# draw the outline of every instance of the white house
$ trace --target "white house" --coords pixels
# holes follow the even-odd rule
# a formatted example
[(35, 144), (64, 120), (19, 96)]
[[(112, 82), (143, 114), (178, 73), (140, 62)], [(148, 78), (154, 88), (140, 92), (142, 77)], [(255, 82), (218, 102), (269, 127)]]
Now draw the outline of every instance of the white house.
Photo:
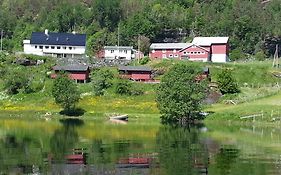
[(104, 53), (103, 57), (106, 59), (117, 59), (130, 60), (134, 59), (135, 56), (134, 52), (133, 47), (129, 46), (105, 46), (104, 49)]
[(58, 33), (48, 32), (48, 30), (45, 30), (45, 32), (33, 32), (30, 40), (25, 40), (23, 41), (24, 47), (24, 53), (27, 54), (31, 54), (43, 56), (49, 56), (61, 58), (64, 57), (70, 57), (74, 58), (77, 57), (81, 57), (85, 55), (86, 47), (86, 35), (84, 34), (68, 33)]

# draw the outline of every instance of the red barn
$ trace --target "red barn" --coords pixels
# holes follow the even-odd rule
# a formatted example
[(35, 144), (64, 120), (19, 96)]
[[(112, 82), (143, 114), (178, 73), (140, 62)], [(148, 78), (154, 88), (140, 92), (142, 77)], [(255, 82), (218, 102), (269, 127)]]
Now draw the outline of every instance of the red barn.
[(229, 61), (229, 37), (195, 37), (192, 43), (196, 45), (200, 46), (210, 51), (210, 60), (208, 61), (215, 62), (225, 62)]
[(74, 80), (78, 83), (86, 83), (89, 79), (90, 69), (89, 71), (89, 66), (85, 65), (81, 65), (77, 64), (78, 65), (74, 65), (58, 66), (54, 66), (53, 69), (55, 72), (55, 74), (52, 74), (51, 77), (54, 78), (56, 77), (59, 72), (63, 71), (69, 74), (69, 77)]
[(180, 50), (187, 47), (191, 45), (190, 43), (152, 43), (150, 47), (150, 52), (149, 57), (153, 59), (166, 59), (164, 58), (176, 59), (180, 58)]
[(152, 80), (152, 69), (148, 67), (142, 66), (120, 66), (118, 69), (120, 74), (122, 78), (125, 78), (130, 79), (136, 81), (148, 81)]
[(191, 61), (200, 61), (204, 62), (211, 61), (210, 54), (210, 50), (206, 48), (193, 44), (189, 46), (180, 50), (180, 55), (181, 59), (187, 59)]

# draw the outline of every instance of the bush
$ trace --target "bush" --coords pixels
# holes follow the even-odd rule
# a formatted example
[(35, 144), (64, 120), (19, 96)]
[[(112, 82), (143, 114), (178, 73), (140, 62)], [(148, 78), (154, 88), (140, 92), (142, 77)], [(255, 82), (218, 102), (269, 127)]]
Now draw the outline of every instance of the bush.
[(143, 65), (147, 64), (150, 60), (150, 58), (149, 57), (145, 57), (140, 60), (140, 64)]
[(241, 49), (239, 48), (235, 48), (237, 49), (232, 50), (230, 54), (230, 57), (231, 61), (242, 60), (240, 59), (245, 59), (245, 55)]
[(138, 88), (140, 87), (133, 84), (133, 83), (128, 80), (125, 80), (121, 79), (117, 81), (115, 85), (115, 89), (114, 89), (116, 94), (123, 95), (140, 95), (144, 94), (144, 91), (140, 88)]
[(5, 78), (3, 79), (4, 83), (4, 87), (7, 91), (8, 94), (16, 94), (20, 92), (28, 93), (31, 92), (30, 86), (31, 82), (30, 74), (25, 70), (19, 69), (12, 69), (7, 72)]
[(159, 86), (157, 90), (156, 101), (161, 114), (163, 115), (161, 117), (163, 122), (174, 122), (179, 121), (182, 123), (190, 123), (197, 119), (202, 106), (203, 100), (206, 95), (206, 85), (205, 81), (196, 82), (196, 77), (202, 73), (202, 68), (193, 64), (177, 64), (171, 68), (169, 72), (164, 75)]
[(264, 61), (266, 57), (266, 56), (263, 51), (260, 51), (256, 53), (255, 56), (256, 60), (260, 61)]
[(114, 78), (114, 74), (113, 73), (110, 69), (104, 68), (105, 69), (100, 69), (96, 71), (93, 72), (91, 77), (92, 79), (93, 88), (94, 94), (98, 96), (103, 95), (105, 90), (111, 87), (113, 83), (112, 82)]
[(218, 78), (217, 76), (219, 90), (220, 90), (222, 94), (232, 94), (240, 92), (236, 81), (233, 77), (231, 71), (227, 69), (223, 69), (218, 75)]
[(121, 95), (131, 95), (131, 91), (132, 85), (128, 80), (120, 80), (116, 82), (115, 87), (115, 93)]

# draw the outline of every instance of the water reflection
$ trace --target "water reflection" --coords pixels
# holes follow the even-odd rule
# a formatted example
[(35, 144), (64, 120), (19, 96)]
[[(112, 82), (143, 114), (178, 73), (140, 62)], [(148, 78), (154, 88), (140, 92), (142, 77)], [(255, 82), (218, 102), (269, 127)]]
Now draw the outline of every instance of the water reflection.
[(200, 134), (198, 128), (192, 127), (193, 128), (187, 127), (189, 128), (170, 126), (162, 126), (157, 134), (157, 146), (159, 150), (160, 169), (166, 173), (164, 174), (177, 174), (175, 175), (187, 174), (187, 172), (190, 174), (208, 174), (208, 152), (206, 148), (200, 141), (199, 136)]

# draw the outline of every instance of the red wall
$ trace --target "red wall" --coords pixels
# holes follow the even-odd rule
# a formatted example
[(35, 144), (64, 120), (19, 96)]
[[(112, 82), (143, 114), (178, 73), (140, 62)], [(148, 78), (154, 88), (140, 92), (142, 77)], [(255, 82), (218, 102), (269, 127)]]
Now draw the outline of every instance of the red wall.
[[(70, 72), (72, 71), (67, 71), (68, 75), (69, 73), (69, 78), (70, 78), (74, 80), (88, 80), (89, 78), (89, 71), (82, 71), (78, 72), (76, 71)], [(56, 78), (57, 75), (55, 75), (60, 71), (56, 71), (56, 74), (53, 74), (52, 73), (51, 78)]]
[(215, 44), (211, 46), (212, 48), (212, 54), (227, 54), (228, 56), (228, 44)]
[[(195, 47), (197, 46), (193, 47), (192, 46), (190, 47), (189, 47), (185, 49), (180, 52), (181, 57), (184, 57), (184, 52), (188, 52), (190, 53), (186, 55), (188, 55), (190, 59), (194, 59), (194, 60), (198, 59), (200, 61), (203, 59), (201, 58), (206, 59), (206, 61), (208, 60), (209, 56), (209, 52), (199, 47)], [(204, 52), (204, 54), (200, 53), (201, 54), (191, 54), (191, 52)]]
[[(155, 51), (153, 54), (151, 50), (150, 52), (150, 58), (155, 59), (162, 59), (163, 54), (166, 54), (166, 58), (170, 58), (169, 55), (172, 54), (174, 56), (174, 55), (178, 55), (177, 59), (178, 58), (180, 57), (179, 53), (180, 49), (176, 49), (176, 51), (174, 54), (174, 50), (169, 49), (169, 51), (167, 48), (165, 53), (162, 52), (162, 48), (161, 50), (155, 50)], [(173, 58), (174, 58), (174, 57), (170, 57)]]
[(131, 75), (132, 79), (139, 80), (150, 80), (151, 78), (151, 74), (147, 73), (142, 74), (134, 73)]

